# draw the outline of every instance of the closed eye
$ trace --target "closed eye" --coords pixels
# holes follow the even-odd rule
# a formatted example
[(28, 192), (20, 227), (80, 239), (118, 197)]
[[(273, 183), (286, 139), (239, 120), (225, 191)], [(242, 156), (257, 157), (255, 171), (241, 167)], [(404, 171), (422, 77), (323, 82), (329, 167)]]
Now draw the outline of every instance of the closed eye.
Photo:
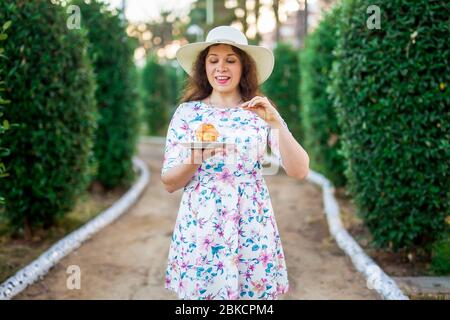
[[(226, 62), (231, 63), (235, 63), (235, 60), (229, 60)], [(218, 61), (217, 60), (211, 61), (210, 59), (210, 63), (217, 63)]]

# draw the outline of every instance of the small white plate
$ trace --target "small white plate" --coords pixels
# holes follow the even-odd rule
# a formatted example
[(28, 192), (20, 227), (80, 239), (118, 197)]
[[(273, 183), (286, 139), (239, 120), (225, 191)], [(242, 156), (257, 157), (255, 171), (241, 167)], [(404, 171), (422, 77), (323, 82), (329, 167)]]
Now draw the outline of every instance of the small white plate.
[(192, 149), (213, 149), (219, 147), (223, 147), (228, 145), (230, 145), (224, 142), (219, 142), (215, 141), (217, 142), (181, 142), (180, 144), (185, 147)]

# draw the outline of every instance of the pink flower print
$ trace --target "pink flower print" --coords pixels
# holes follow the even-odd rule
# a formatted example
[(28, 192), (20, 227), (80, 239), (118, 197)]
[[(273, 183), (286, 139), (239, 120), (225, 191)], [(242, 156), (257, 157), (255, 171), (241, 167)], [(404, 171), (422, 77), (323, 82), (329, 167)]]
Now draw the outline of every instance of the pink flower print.
[(253, 275), (248, 269), (245, 274), (245, 278), (247, 282)]
[(244, 167), (243, 163), (238, 163), (237, 168), (239, 169), (237, 170), (242, 170)]
[(214, 294), (216, 295), (210, 294), (209, 294), (204, 298), (207, 300), (212, 300), (216, 297), (218, 293)]
[(234, 176), (233, 176), (228, 168), (224, 168), (222, 172), (218, 173), (216, 176), (219, 181), (232, 185), (234, 185)]
[(225, 242), (226, 245), (230, 248), (232, 247), (234, 242), (233, 241), (231, 238), (231, 235)]
[(190, 266), (188, 262), (184, 261), (183, 261), (181, 265), (182, 266), (180, 266), (183, 271), (187, 271), (187, 268), (188, 270)]
[(173, 271), (177, 271), (178, 269), (178, 261), (176, 260), (171, 261), (171, 264), (170, 264)]
[(183, 280), (180, 279), (178, 285), (178, 287), (180, 291), (184, 291), (185, 287), (184, 286)]
[(264, 268), (267, 268), (267, 264), (270, 260), (270, 256), (265, 249), (264, 251), (262, 251), (258, 259), (258, 261), (259, 261), (263, 264)]
[(257, 206), (258, 210), (258, 215), (262, 215), (264, 212), (264, 208), (262, 203), (258, 202), (258, 208)]
[(242, 259), (243, 254), (237, 254), (235, 255), (234, 255), (232, 259), (232, 263), (237, 267), (239, 265), (240, 259)]
[(196, 265), (199, 266), (205, 265), (204, 264), (204, 258), (203, 260), (202, 256), (198, 256), (200, 257), (197, 257), (196, 261)]
[(229, 218), (234, 224), (238, 224), (241, 218), (240, 214), (238, 214), (240, 213), (236, 211), (235, 213), (229, 216)]
[(253, 272), (255, 269), (255, 265), (254, 264), (250, 264), (250, 267), (249, 265), (248, 269)]
[(207, 222), (205, 218), (201, 218), (197, 220), (197, 222), (199, 226), (200, 229), (204, 228), (203, 227), (206, 223)]
[(251, 172), (251, 176), (256, 180), (257, 172), (254, 168)]
[(277, 289), (276, 287), (277, 294), (283, 294), (287, 292), (289, 288), (289, 286), (287, 285), (277, 284)]
[(259, 295), (261, 293), (265, 291), (265, 283), (262, 281), (251, 281), (251, 283), (253, 286), (253, 291), (255, 291), (255, 293)]
[(238, 299), (238, 292), (237, 292), (233, 290), (229, 287), (227, 287), (227, 296), (229, 300), (234, 300)]
[(223, 269), (224, 265), (222, 261), (218, 261), (220, 262), (217, 264), (216, 263), (217, 271), (223, 271)]
[(170, 286), (171, 282), (171, 278), (168, 276), (166, 276), (165, 279), (165, 283), (167, 287)]
[(199, 193), (200, 187), (200, 182), (197, 182), (196, 186), (194, 187), (194, 191), (197, 193)]
[(227, 217), (229, 213), (229, 210), (226, 208), (222, 208), (221, 213), (224, 218), (228, 218)]
[(214, 223), (214, 227), (215, 231), (222, 230), (222, 225), (219, 223)]
[(258, 192), (261, 191), (261, 186), (262, 188), (261, 181), (262, 180), (256, 180), (256, 187)]
[(181, 125), (180, 129), (186, 132), (190, 131), (189, 130), (189, 126), (187, 122), (183, 122), (182, 127)]
[(208, 250), (212, 247), (213, 243), (213, 236), (209, 234), (202, 239), (201, 245), (204, 250)]

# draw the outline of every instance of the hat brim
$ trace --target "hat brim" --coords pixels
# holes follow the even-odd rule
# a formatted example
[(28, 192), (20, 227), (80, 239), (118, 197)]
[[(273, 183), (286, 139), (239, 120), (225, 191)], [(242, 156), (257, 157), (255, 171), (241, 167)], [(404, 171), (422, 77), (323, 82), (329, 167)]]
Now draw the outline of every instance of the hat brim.
[(259, 86), (268, 79), (272, 72), (274, 67), (274, 57), (273, 52), (269, 49), (261, 46), (237, 44), (232, 42), (222, 41), (215, 41), (211, 42), (198, 42), (184, 45), (176, 51), (176, 57), (181, 67), (192, 77), (192, 67), (199, 53), (212, 44), (228, 44), (240, 48), (252, 57), (256, 64), (258, 84)]

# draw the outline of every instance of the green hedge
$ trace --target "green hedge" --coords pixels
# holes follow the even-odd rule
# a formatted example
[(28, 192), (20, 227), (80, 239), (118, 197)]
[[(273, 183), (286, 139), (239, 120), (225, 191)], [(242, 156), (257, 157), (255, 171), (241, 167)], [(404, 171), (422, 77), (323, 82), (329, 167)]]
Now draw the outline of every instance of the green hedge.
[(432, 247), (432, 251), (431, 260), (432, 258), (431, 266), (431, 270), (435, 273), (441, 275), (445, 275), (450, 276), (450, 235), (445, 239), (439, 240), (434, 243)]
[(300, 76), (298, 52), (292, 45), (285, 43), (280, 43), (274, 48), (275, 64), (273, 72), (269, 78), (262, 86), (262, 91), (276, 104), (281, 115), (286, 122), (295, 138), (301, 141), (303, 137), (302, 122), (300, 115), (300, 97), (299, 92)]
[(311, 167), (329, 178), (336, 187), (345, 185), (344, 169), (346, 160), (340, 152), (341, 145), (340, 136), (340, 131), (332, 101), (329, 97), (326, 89), (330, 83), (330, 73), (334, 57), (333, 52), (336, 45), (336, 38), (335, 34), (338, 21), (338, 6), (326, 15), (316, 29), (307, 37), (305, 49), (301, 53), (300, 61), (301, 69), (301, 79), (302, 113), (303, 127), (305, 131), (304, 138), (305, 147), (311, 158)]
[(125, 26), (122, 22), (118, 12), (109, 11), (107, 4), (96, 0), (89, 1), (75, 0), (70, 4), (78, 5), (82, 14), (81, 23), (81, 28), (86, 29), (90, 43), (89, 54), (93, 62), (97, 83), (96, 98), (100, 115), (94, 150), (97, 163), (97, 180), (105, 187), (109, 189), (121, 185), (130, 185), (135, 176), (132, 166), (132, 158), (135, 153), (139, 127), (139, 110), (136, 101), (138, 96), (137, 85), (137, 75), (133, 61), (134, 44), (125, 31)]
[(158, 61), (157, 56), (153, 54), (149, 56), (142, 71), (141, 85), (142, 89), (142, 102), (144, 109), (144, 115), (148, 130), (147, 133), (151, 135), (157, 135), (162, 136), (164, 131), (166, 130), (166, 123), (168, 122), (169, 110), (174, 104), (174, 96), (170, 89), (174, 84), (169, 77), (166, 66), (161, 65)]
[(27, 232), (34, 225), (48, 226), (58, 217), (62, 216), (74, 207), (77, 199), (85, 190), (89, 179), (88, 166), (96, 126), (94, 88), (92, 68), (86, 51), (87, 45), (86, 35), (80, 30), (68, 30), (66, 26), (66, 14), (63, 8), (45, 0), (33, 1), (0, 1), (0, 21), (12, 21), (5, 47), (4, 54), (8, 59), (0, 59), (0, 69), (6, 71), (5, 81), (7, 88), (4, 94), (5, 99), (12, 101), (10, 107), (4, 109), (5, 117), (12, 123), (16, 123), (20, 126), (5, 135), (3, 143), (10, 149), (10, 155), (3, 159), (10, 176), (0, 182), (0, 193), (6, 196), (5, 214), (15, 228), (25, 227)]
[(336, 51), (336, 62), (333, 67), (333, 84), (331, 91), (342, 132), (343, 149), (348, 162), (346, 173), (349, 183), (349, 189), (353, 195), (358, 208), (373, 236), (375, 245), (397, 249), (419, 245), (429, 249), (432, 242), (446, 236), (449, 226), (444, 220), (449, 213), (450, 179), (450, 145), (449, 96), (450, 74), (448, 67), (450, 52), (448, 43), (449, 25), (448, 4), (442, 1), (430, 0), (409, 1), (405, 0), (381, 0), (376, 3), (381, 9), (381, 29), (370, 30), (366, 27), (367, 9), (372, 3), (368, 0), (343, 1), (341, 21), (338, 30), (338, 43)]
[(182, 82), (181, 72), (186, 73), (179, 67), (175, 66), (173, 62), (168, 61), (164, 66), (168, 78), (169, 84), (168, 88), (170, 100), (170, 105), (175, 109), (179, 105), (178, 101), (181, 99), (182, 91)]
[[(3, 119), (3, 111), (6, 105), (10, 103), (10, 101), (3, 99), (2, 94), (5, 90), (5, 83), (3, 80), (5, 77), (6, 70), (0, 69), (0, 179), (8, 176), (8, 173), (6, 172), (6, 168), (1, 158), (9, 154), (9, 150), (6, 146), (2, 145), (1, 135), (5, 135), (6, 131), (10, 129), (10, 125), (8, 119)], [(6, 21), (8, 22), (3, 23), (0, 29), (0, 42), (7, 39), (7, 35), (6, 30), (11, 26), (11, 21)], [(3, 45), (0, 45), (0, 59), (8, 59), (4, 54), (4, 50)], [(0, 192), (0, 205), (5, 203), (5, 199)]]

